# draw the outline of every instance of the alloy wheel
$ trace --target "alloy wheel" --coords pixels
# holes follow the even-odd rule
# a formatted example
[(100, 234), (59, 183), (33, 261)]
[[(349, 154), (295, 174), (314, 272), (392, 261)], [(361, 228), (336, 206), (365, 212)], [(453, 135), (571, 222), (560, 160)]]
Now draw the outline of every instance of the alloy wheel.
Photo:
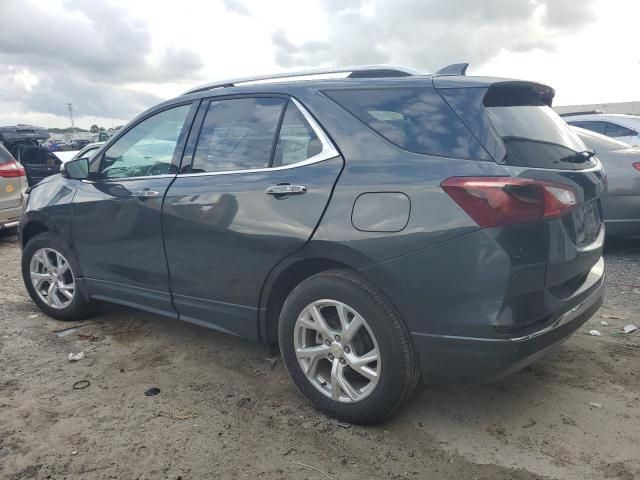
[(381, 375), (381, 356), (377, 341), (365, 319), (351, 307), (340, 301), (324, 299), (313, 302), (302, 310), (295, 324), (294, 341), (295, 352), (301, 369), (313, 386), (330, 399), (343, 403), (353, 403), (361, 401), (370, 395), (375, 389)]
[(50, 307), (56, 309), (63, 309), (67, 307), (72, 303), (75, 293), (75, 279), (72, 270), (68, 261), (60, 252), (50, 248), (41, 248), (35, 252), (31, 259), (30, 266), (30, 276), (32, 284), (39, 298)]

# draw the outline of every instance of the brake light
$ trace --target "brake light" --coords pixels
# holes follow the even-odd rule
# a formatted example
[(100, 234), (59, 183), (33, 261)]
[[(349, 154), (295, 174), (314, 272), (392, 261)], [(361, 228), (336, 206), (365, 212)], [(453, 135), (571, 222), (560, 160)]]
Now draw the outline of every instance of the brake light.
[(486, 228), (518, 223), (524, 223), (560, 217), (577, 205), (577, 196), (575, 190), (569, 186), (538, 180), (504, 177), (452, 177), (442, 182), (441, 186), (448, 195), (482, 228)]
[(635, 162), (637, 163), (633, 163), (632, 165), (635, 169), (640, 171), (640, 162)]
[(0, 165), (0, 177), (9, 178), (27, 176), (24, 167), (15, 160), (9, 160), (9, 161)]

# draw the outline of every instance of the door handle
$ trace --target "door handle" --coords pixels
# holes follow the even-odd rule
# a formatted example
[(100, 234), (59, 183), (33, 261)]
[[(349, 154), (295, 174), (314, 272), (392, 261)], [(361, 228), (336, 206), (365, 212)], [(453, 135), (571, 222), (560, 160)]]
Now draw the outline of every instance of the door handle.
[(265, 188), (265, 193), (271, 195), (285, 195), (302, 194), (306, 193), (307, 189), (305, 185), (299, 185), (284, 184), (280, 185), (276, 185)]
[(147, 189), (144, 189), (132, 192), (132, 196), (138, 197), (141, 198), (149, 198), (156, 197), (160, 196), (160, 192)]

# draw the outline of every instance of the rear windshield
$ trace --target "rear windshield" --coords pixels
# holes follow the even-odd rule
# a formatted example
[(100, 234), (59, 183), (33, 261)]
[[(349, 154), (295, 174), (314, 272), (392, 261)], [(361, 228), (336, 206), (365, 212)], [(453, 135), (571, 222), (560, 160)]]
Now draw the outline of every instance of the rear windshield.
[(509, 165), (539, 168), (553, 168), (577, 170), (588, 168), (596, 165), (596, 160), (574, 155), (588, 149), (582, 141), (569, 127), (548, 105), (533, 105), (503, 106), (485, 107), (490, 119), (506, 148), (506, 156), (503, 162)]
[(488, 159), (487, 153), (450, 107), (433, 87), (394, 87), (392, 88), (333, 90), (324, 93), (388, 141), (401, 148), (416, 153), (439, 156), (468, 159)]

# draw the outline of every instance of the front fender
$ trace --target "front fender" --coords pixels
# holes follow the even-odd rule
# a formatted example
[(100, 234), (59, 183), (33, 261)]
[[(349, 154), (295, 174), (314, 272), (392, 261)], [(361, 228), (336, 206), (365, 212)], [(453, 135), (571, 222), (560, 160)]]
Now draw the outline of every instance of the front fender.
[(70, 180), (57, 175), (52, 180), (39, 184), (30, 190), (24, 208), (19, 227), (20, 244), (23, 247), (33, 233), (45, 229), (64, 241), (72, 248), (73, 243), (71, 233), (71, 206), (77, 187), (77, 180)]

